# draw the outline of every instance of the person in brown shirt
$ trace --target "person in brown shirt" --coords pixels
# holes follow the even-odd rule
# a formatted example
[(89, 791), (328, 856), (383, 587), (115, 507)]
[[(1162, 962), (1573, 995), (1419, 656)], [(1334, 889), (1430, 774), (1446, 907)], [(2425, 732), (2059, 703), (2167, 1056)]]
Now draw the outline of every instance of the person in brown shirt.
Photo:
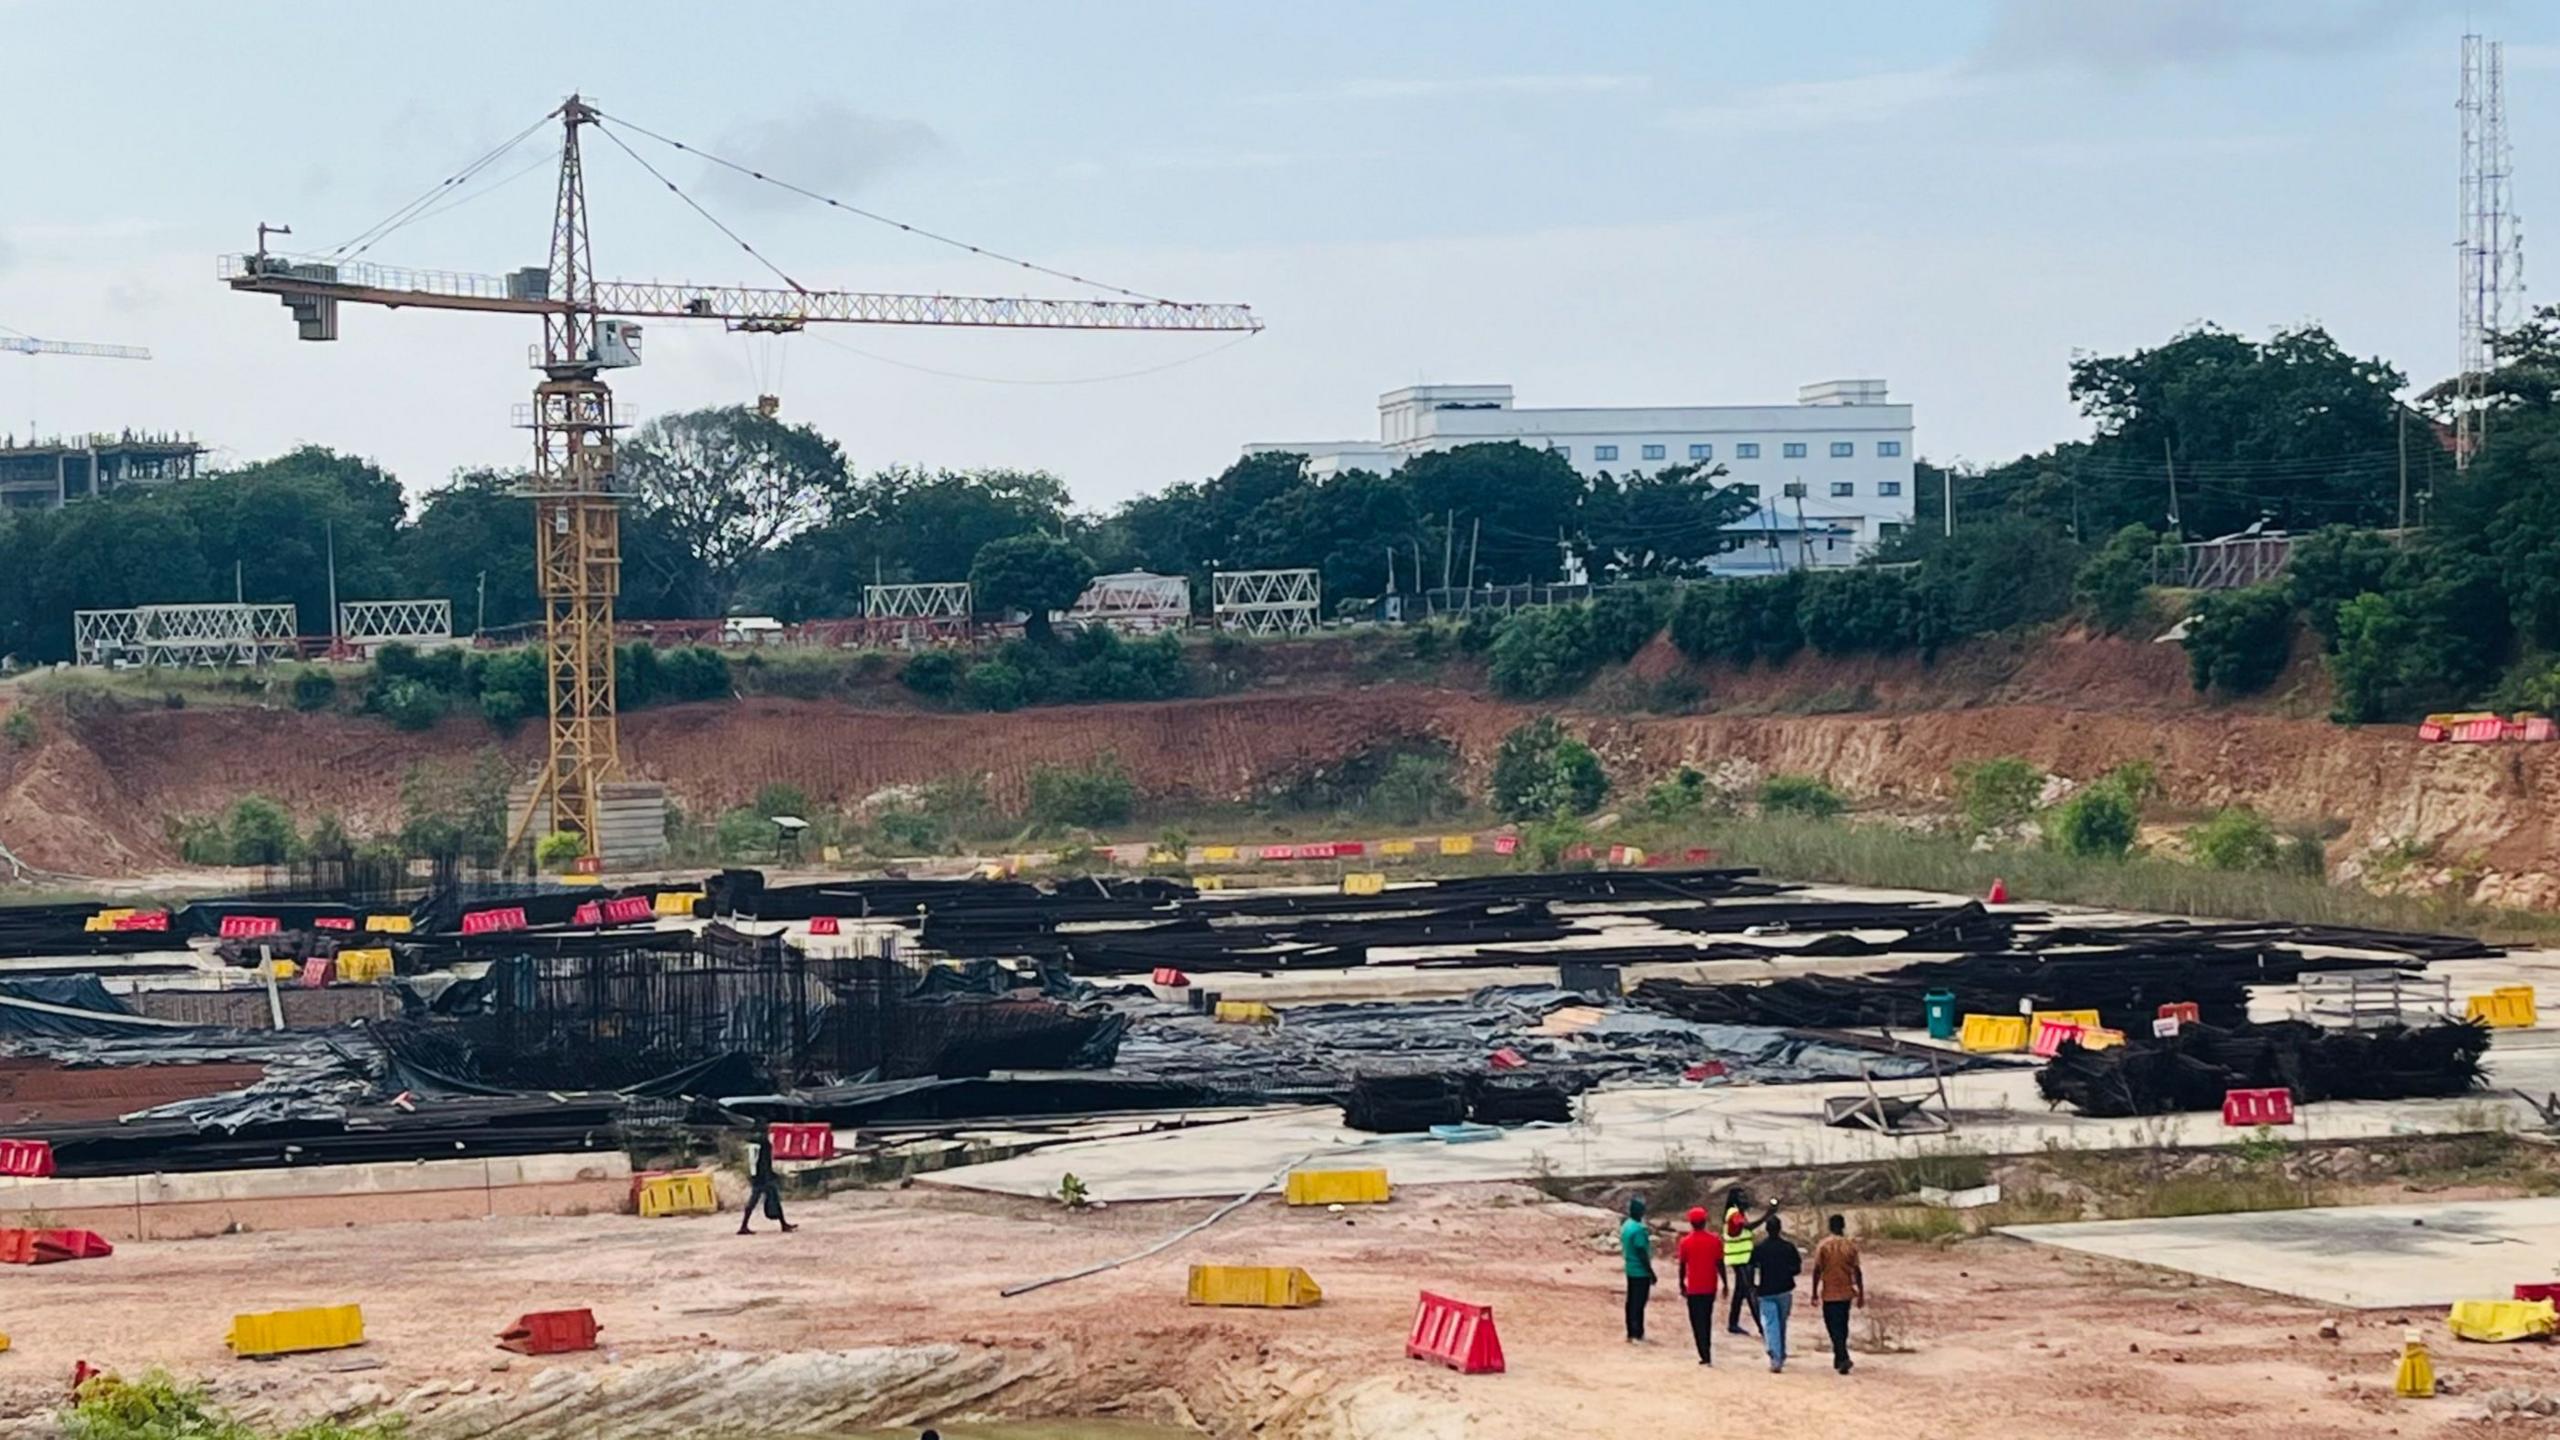
[(1853, 1369), (1848, 1350), (1849, 1319), (1852, 1303), (1863, 1309), (1866, 1297), (1858, 1247), (1846, 1236), (1843, 1216), (1835, 1214), (1828, 1217), (1828, 1234), (1815, 1246), (1810, 1259), (1811, 1288), (1821, 1307), (1825, 1327), (1831, 1343), (1835, 1372), (1845, 1375)]

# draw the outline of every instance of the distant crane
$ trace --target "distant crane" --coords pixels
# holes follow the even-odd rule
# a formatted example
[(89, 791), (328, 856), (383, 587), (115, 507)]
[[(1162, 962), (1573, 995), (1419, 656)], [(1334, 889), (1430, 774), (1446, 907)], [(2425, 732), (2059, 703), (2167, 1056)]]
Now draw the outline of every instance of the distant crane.
[(21, 335), (0, 335), (0, 351), (29, 355), (56, 355), (73, 357), (130, 360), (148, 360), (152, 358), (150, 351), (143, 347), (56, 341)]
[[(549, 116), (564, 128), (548, 263), (499, 276), (401, 270), (327, 257), (291, 257), (268, 252), (263, 224), (256, 253), (222, 257), (219, 276), (236, 291), (276, 295), (294, 313), (302, 340), (335, 340), (340, 302), (540, 316), (545, 334), (533, 404), (521, 420), (536, 436), (530, 492), (535, 508), (537, 588), (544, 601), (549, 707), (548, 759), (509, 843), (526, 845), (532, 820), (548, 811), (550, 829), (579, 834), (589, 860), (601, 862), (600, 791), (619, 767), (612, 644), (620, 565), (613, 405), (601, 371), (640, 363), (640, 318), (722, 321), (735, 332), (790, 333), (815, 323), (1194, 332), (1259, 330), (1262, 326), (1245, 305), (1176, 302), (1122, 290), (1127, 299), (1049, 299), (809, 290), (784, 273), (621, 140), (624, 129), (808, 199), (1022, 268), (1090, 285), (1087, 281), (891, 221), (647, 131), (572, 94)], [(598, 280), (592, 267), (580, 132), (592, 126), (727, 237), (785, 281), (788, 289)], [(355, 254), (441, 203), (441, 198), (517, 142), (510, 141), (367, 233)]]

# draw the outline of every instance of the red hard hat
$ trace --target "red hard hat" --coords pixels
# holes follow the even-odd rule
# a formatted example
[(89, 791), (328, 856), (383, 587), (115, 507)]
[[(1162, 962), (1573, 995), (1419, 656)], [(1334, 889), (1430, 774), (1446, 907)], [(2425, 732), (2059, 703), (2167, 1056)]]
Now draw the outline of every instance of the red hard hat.
[(1708, 1218), (1708, 1212), (1702, 1207), (1693, 1207), (1688, 1212), (1686, 1218), (1693, 1225), (1704, 1225)]

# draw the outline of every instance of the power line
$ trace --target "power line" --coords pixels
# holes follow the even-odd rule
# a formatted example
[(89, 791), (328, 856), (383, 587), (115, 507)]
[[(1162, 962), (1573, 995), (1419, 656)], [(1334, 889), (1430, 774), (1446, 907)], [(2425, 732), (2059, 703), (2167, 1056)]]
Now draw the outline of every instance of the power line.
[(553, 117), (546, 114), (481, 156), (365, 229), (324, 253), (329, 257), (348, 258), (364, 253), (375, 243), (420, 218), (428, 205), (471, 178), (521, 143)]

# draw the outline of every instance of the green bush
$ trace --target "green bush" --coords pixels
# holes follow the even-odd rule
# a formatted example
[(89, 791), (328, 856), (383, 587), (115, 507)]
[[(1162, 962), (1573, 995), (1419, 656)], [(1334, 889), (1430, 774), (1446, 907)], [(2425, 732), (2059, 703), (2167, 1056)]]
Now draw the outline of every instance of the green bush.
[[(548, 712), (548, 672), (542, 652), (530, 646), (480, 655), (476, 678), (482, 711), (492, 724), (505, 730), (529, 717)], [(617, 704), (630, 706), (631, 700), (617, 693)]]
[(900, 672), (900, 681), (909, 691), (929, 699), (946, 700), (955, 693), (960, 683), (962, 668), (959, 658), (948, 650), (928, 650), (909, 657)]
[(774, 851), (776, 831), (770, 820), (747, 807), (733, 807), (721, 813), (716, 824), (713, 838), (719, 857), (725, 861), (734, 861), (769, 855)]
[(1631, 659), (1663, 628), (1664, 618), (1655, 593), (1645, 586), (1621, 584), (1602, 591), (1588, 606), (1588, 626), (1595, 646), (1604, 658), (1621, 663)]
[(2049, 844), (2069, 855), (2091, 858), (2120, 858), (2130, 852), (2139, 835), (2139, 804), (2123, 789), (2099, 782), (2083, 788), (2055, 807), (2044, 824)]
[(1005, 660), (994, 659), (979, 662), (968, 669), (960, 684), (963, 698), (973, 708), (1002, 712), (1019, 709), (1026, 701), (1031, 690), (1024, 672)]
[(1693, 768), (1683, 765), (1672, 776), (1654, 784), (1645, 793), (1642, 808), (1648, 818), (1667, 821), (1694, 818), (1703, 813), (1710, 791), (1705, 775)]
[(1393, 823), (1407, 825), (1418, 824), (1454, 815), (1465, 809), (1465, 799), (1453, 782), (1451, 763), (1443, 756), (1406, 752), (1395, 755), (1366, 790), (1362, 807)]
[(2143, 612), (2154, 556), (2162, 538), (2147, 526), (2136, 524), (2121, 528), (2108, 542), (2081, 564), (2073, 580), (2073, 594), (2099, 628), (2109, 632), (2120, 631), (2138, 619)]
[(2290, 542), (2284, 584), (2293, 603), (2299, 608), (2307, 625), (2321, 638), (2325, 649), (2335, 651), (2339, 638), (2338, 615), (2342, 606), (2360, 595), (2395, 589), (2391, 576), (2403, 552), (2379, 532), (2333, 524)]
[(543, 835), (536, 841), (534, 856), (537, 866), (546, 872), (561, 873), (568, 871), (587, 853), (585, 838), (575, 832), (553, 831)]
[(1517, 611), (1502, 624), (1492, 647), (1490, 674), (1496, 692), (1514, 698), (1539, 699), (1564, 695), (1580, 688), (1606, 657), (1594, 632), (1590, 608), (1579, 604)]
[(1759, 788), (1758, 801), (1763, 815), (1795, 815), (1815, 819), (1831, 819), (1846, 811), (1846, 801), (1822, 779), (1811, 775), (1781, 773), (1768, 776)]
[(534, 712), (519, 695), (511, 691), (490, 691), (482, 695), (479, 701), (484, 718), (495, 728), (502, 732), (511, 732)]
[(2225, 808), (2187, 832), (2188, 847), (2196, 863), (2208, 869), (2227, 871), (2272, 871), (2282, 867), (2286, 848), (2269, 819), (2244, 805)]
[(1126, 823), (1135, 807), (1135, 784), (1115, 758), (1108, 757), (1082, 768), (1044, 766), (1033, 769), (1029, 783), (1029, 813), (1035, 823), (1051, 826), (1096, 827)]
[(1172, 699), (1189, 691), (1191, 676), (1179, 637), (1169, 632), (1136, 641), (1126, 640), (1107, 628), (1097, 626), (1080, 629), (1064, 648), (1062, 664), (1029, 644), (1008, 651), (1008, 658), (1022, 666), (1022, 650), (1042, 657), (1042, 682), (1035, 682), (1025, 699), (1033, 704), (1048, 699), (1096, 702)]
[(314, 667), (301, 669), (295, 674), (291, 687), (291, 702), (297, 711), (314, 712), (328, 709), (334, 704), (338, 688), (336, 678), (326, 670)]
[(1904, 531), (1920, 568), (1910, 581), (1913, 629), (1907, 643), (1930, 648), (1938, 638), (1994, 633), (2058, 618), (2068, 611), (2084, 552), (2057, 524), (2023, 517), (1999, 516), (1963, 524), (1950, 536)]
[(171, 845), (183, 864), (204, 866), (222, 866), (230, 864), (229, 843), (219, 820), (202, 816), (178, 817), (169, 824)]
[(2183, 645), (2188, 654), (2192, 683), (2197, 691), (2239, 695), (2262, 691), (2281, 673), (2290, 651), (2293, 611), (2284, 586), (2269, 584), (2200, 596), (2193, 607)]
[(658, 660), (658, 697), (669, 704), (728, 698), (734, 694), (727, 658), (718, 650), (707, 646), (690, 645), (668, 649)]
[(1608, 779), (1597, 755), (1587, 744), (1566, 734), (1557, 720), (1550, 715), (1514, 728), (1500, 744), (1491, 780), (1492, 807), (1507, 819), (1522, 820), (1586, 814), (1596, 809), (1607, 793)]
[(254, 794), (238, 798), (229, 809), (223, 826), (231, 865), (277, 865), (291, 859), (298, 846), (297, 827), (282, 806), (270, 799)]
[(338, 816), (322, 815), (300, 845), (302, 853), (313, 860), (342, 861), (351, 858), (356, 852), (357, 847)]
[(1801, 647), (1804, 637), (1800, 612), (1806, 581), (1801, 570), (1777, 577), (1704, 582), (1686, 587), (1669, 623), (1673, 644), (1692, 659), (1715, 660), (1745, 668), (1756, 661), (1780, 664)]
[(1914, 585), (1907, 573), (1862, 566), (1810, 577), (1806, 582), (1800, 616), (1805, 642), (1823, 654), (1890, 653), (1913, 647), (1921, 639), (1920, 616)]
[(21, 705), (11, 710), (5, 721), (0, 721), (0, 734), (12, 748), (22, 750), (33, 748), (39, 737), (39, 726), (32, 712)]
[(403, 817), (398, 838), (407, 855), (465, 859), (477, 864), (495, 864), (507, 844), (510, 818), (506, 810), (507, 791), (515, 770), (501, 754), (487, 749), (466, 764), (421, 761), (403, 775), (401, 790)]
[(892, 854), (926, 854), (939, 852), (948, 841), (948, 827), (941, 818), (925, 810), (899, 807), (885, 810), (875, 816), (873, 822), (877, 848)]
[(447, 701), (445, 695), (417, 678), (399, 678), (384, 682), (378, 678), (369, 696), (370, 706), (400, 729), (406, 731), (424, 731), (432, 728), (445, 712)]
[[(163, 1372), (154, 1369), (135, 1382), (111, 1374), (85, 1380), (75, 1393), (71, 1405), (57, 1416), (57, 1427), (64, 1440), (265, 1440), (266, 1435), (213, 1405), (200, 1389), (181, 1385)], [(319, 1419), (273, 1435), (275, 1440), (395, 1440), (405, 1429), (404, 1417), (389, 1415), (361, 1422)]]
[(1957, 765), (1955, 772), (1962, 810), (1969, 830), (1977, 835), (2005, 830), (2022, 823), (2033, 813), (2046, 779), (2040, 770), (2019, 757), (2005, 756), (1977, 763)]
[(617, 703), (620, 709), (636, 710), (658, 702), (661, 698), (661, 660), (657, 647), (646, 639), (617, 646), (614, 656)]

